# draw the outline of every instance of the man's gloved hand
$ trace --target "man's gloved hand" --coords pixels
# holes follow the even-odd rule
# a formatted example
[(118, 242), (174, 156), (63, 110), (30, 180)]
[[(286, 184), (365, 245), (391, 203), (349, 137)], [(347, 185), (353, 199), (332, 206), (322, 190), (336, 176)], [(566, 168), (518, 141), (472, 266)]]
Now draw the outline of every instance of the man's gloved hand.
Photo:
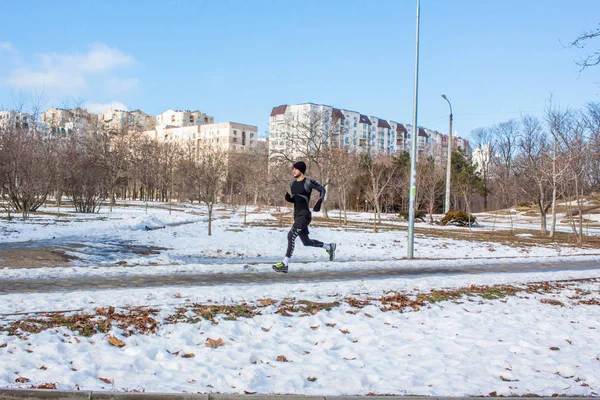
[(291, 203), (293, 202), (292, 197), (289, 193), (286, 192), (285, 195), (285, 199), (286, 201)]
[(313, 211), (315, 212), (319, 212), (321, 210), (321, 206), (322, 202), (320, 199), (314, 206)]

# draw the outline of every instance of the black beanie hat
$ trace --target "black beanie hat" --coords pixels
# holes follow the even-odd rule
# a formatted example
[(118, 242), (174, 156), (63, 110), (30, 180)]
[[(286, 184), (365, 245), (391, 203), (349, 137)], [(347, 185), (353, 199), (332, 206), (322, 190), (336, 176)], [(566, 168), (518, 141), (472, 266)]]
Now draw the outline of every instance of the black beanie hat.
[(293, 164), (293, 168), (297, 169), (298, 170), (303, 174), (305, 174), (306, 170), (306, 165), (303, 161), (299, 161)]

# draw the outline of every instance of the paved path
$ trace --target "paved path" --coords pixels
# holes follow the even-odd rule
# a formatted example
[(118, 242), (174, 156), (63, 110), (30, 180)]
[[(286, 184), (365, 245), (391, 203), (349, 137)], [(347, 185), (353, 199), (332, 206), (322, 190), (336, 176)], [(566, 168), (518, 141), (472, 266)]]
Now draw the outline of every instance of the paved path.
[(566, 260), (559, 262), (529, 263), (504, 263), (493, 265), (489, 264), (470, 266), (462, 266), (410, 268), (405, 267), (380, 269), (355, 270), (313, 271), (291, 272), (287, 274), (277, 274), (270, 270), (269, 265), (262, 265), (266, 272), (261, 272), (226, 274), (190, 274), (133, 276), (85, 277), (58, 279), (20, 279), (0, 280), (0, 294), (69, 291), (170, 286), (207, 286), (229, 284), (255, 284), (285, 282), (298, 282), (379, 279), (404, 277), (467, 274), (476, 274), (490, 272), (510, 273), (600, 269), (600, 261), (570, 261)]

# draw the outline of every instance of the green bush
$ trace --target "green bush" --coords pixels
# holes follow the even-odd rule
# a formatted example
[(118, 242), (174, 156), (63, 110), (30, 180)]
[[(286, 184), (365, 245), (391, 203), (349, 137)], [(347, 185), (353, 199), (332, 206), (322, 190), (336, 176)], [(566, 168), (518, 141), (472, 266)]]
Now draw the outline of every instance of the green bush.
[(462, 226), (469, 226), (469, 225), (473, 226), (476, 222), (476, 217), (473, 215), (461, 210), (449, 210), (445, 215), (440, 222), (441, 225), (445, 225), (452, 224)]

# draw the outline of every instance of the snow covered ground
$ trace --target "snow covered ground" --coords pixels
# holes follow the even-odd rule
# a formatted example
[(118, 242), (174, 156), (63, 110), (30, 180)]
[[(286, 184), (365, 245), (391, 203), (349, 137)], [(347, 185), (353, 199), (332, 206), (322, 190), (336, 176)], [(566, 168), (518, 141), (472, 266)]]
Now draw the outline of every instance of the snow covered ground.
[[(37, 215), (27, 222), (16, 219), (11, 222), (0, 220), (1, 246), (54, 246), (79, 259), (65, 267), (31, 268), (6, 268), (0, 271), (0, 275), (3, 279), (54, 277), (136, 275), (186, 273), (234, 273), (249, 272), (244, 266), (250, 264), (251, 271), (271, 273), (270, 264), (280, 261), (285, 252), (289, 227), (278, 223), (274, 210), (254, 211), (246, 218), (251, 225), (244, 225), (241, 210), (217, 209), (212, 236), (207, 236), (207, 217), (202, 206), (179, 206), (170, 213), (166, 207), (154, 203), (147, 210), (143, 204), (118, 207), (112, 213), (105, 208), (95, 215), (71, 214), (67, 216)], [(330, 263), (324, 250), (304, 247), (298, 242), (291, 266), (295, 270), (305, 270), (383, 268), (496, 264), (513, 260), (537, 262), (562, 258), (566, 256), (600, 260), (600, 249), (553, 244), (544, 246), (526, 241), (521, 232), (515, 234), (515, 238), (520, 240), (513, 243), (500, 243), (492, 241), (470, 240), (467, 229), (447, 227), (446, 231), (458, 231), (465, 239), (439, 237), (435, 235), (441, 228), (422, 223), (416, 224), (431, 231), (431, 236), (419, 233), (415, 236), (415, 260), (406, 260), (407, 231), (383, 227), (376, 232), (368, 225), (351, 225), (356, 221), (367, 221), (368, 213), (350, 214), (350, 223), (347, 227), (311, 225), (311, 237), (338, 244), (336, 262)], [(399, 226), (405, 224), (389, 216), (385, 220)], [(485, 225), (481, 228), (474, 228), (472, 232), (486, 232), (492, 229)], [(538, 228), (534, 222), (526, 226), (534, 230)], [(42, 211), (57, 212), (54, 207)]]
[[(199, 287), (172, 287), (0, 295), (0, 388), (51, 386), (64, 389), (164, 392), (283, 393), (331, 395), (400, 394), (443, 396), (536, 395), (599, 395), (600, 383), (600, 264), (597, 270), (501, 274), (493, 271), (477, 275), (423, 276), (377, 280), (299, 283), (289, 279), (280, 283)], [(200, 207), (178, 206), (170, 215), (168, 209), (137, 205), (89, 216), (35, 216), (31, 221), (0, 221), (1, 246), (60, 245), (79, 258), (73, 266), (49, 268), (5, 268), (0, 271), (0, 280), (31, 277), (153, 273), (248, 272), (241, 267), (249, 262), (256, 273), (272, 273), (267, 264), (280, 259), (285, 249), (287, 227), (279, 227), (271, 212), (256, 212), (249, 217), (259, 225), (244, 226), (240, 211), (218, 210), (212, 237), (207, 236), (207, 220)], [(406, 253), (406, 231), (385, 228), (379, 231), (350, 225), (346, 228), (319, 226), (311, 228), (311, 236), (339, 243), (339, 262), (328, 263), (323, 250), (297, 246), (292, 269), (349, 269), (393, 266), (460, 265), (471, 263), (600, 258), (598, 249), (556, 245), (538, 246), (523, 236), (515, 243), (445, 238), (420, 234), (416, 236), (415, 255), (426, 260), (402, 260)], [(157, 254), (139, 254), (123, 251), (134, 246), (158, 247)], [(71, 247), (72, 243), (86, 244), (83, 248)]]

